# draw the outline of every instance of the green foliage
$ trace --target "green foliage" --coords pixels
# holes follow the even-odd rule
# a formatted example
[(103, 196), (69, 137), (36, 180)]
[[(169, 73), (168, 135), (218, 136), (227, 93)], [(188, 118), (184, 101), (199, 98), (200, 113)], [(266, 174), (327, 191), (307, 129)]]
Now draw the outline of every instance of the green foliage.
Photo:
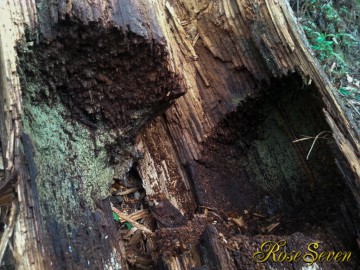
[(128, 230), (132, 229), (133, 227), (133, 225), (129, 222), (125, 222), (125, 224)]
[(115, 221), (120, 221), (120, 219), (118, 215), (114, 212), (113, 213), (112, 211), (113, 215)]
[(347, 65), (342, 56), (342, 51), (337, 52), (337, 46), (348, 47), (356, 40), (352, 35), (345, 33), (320, 33), (308, 26), (304, 25), (303, 27), (306, 32), (312, 48), (315, 52), (319, 60), (328, 60), (326, 61), (336, 60), (342, 67), (346, 67)]
[(349, 86), (347, 87), (342, 87), (339, 89), (339, 93), (344, 96), (347, 97), (352, 97), (357, 100), (360, 100), (359, 97), (360, 99), (360, 95), (358, 92), (357, 94), (357, 89), (353, 87), (349, 87)]
[[(133, 228), (133, 226), (130, 222), (126, 222), (124, 223), (127, 229), (129, 230)], [(112, 212), (114, 220), (120, 222), (120, 218), (119, 217), (115, 212)]]
[[(359, 22), (360, 12), (360, 0), (340, 0), (336, 1), (328, 0), (300, 0), (301, 11), (300, 9), (297, 14), (301, 19), (302, 25), (311, 47), (319, 60), (323, 68), (328, 74), (334, 85), (339, 86), (339, 93), (344, 96), (352, 97), (357, 93), (353, 93), (347, 88), (341, 86), (347, 85), (346, 74), (350, 74), (356, 78), (360, 75), (359, 70), (360, 60), (358, 56), (358, 44), (360, 44), (360, 38), (358, 37), (360, 21)], [(292, 1), (295, 6), (295, 0)]]

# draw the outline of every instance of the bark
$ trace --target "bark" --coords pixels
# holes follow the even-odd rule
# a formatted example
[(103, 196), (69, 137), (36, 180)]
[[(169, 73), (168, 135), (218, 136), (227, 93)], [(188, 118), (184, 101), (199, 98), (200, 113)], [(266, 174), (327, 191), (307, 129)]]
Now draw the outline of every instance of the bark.
[[(357, 208), (360, 203), (359, 194), (360, 174), (358, 129), (346, 119), (333, 93), (332, 86), (311, 54), (308, 44), (285, 0), (244, 1), (240, 0), (208, 1), (44, 1), (27, 1), (2, 2), (0, 35), (1, 61), (1, 139), (6, 169), (1, 194), (7, 204), (15, 199), (17, 208), (12, 237), (13, 255), (17, 269), (127, 269), (126, 255), (121, 242), (117, 238), (109, 201), (109, 188), (114, 178), (126, 182), (131, 170), (136, 170), (141, 177), (152, 212), (159, 228), (154, 237), (160, 247), (164, 247), (159, 266), (171, 269), (185, 269), (202, 266), (215, 269), (241, 269), (252, 262), (239, 261), (230, 247), (219, 242), (216, 229), (207, 226), (209, 217), (202, 214), (212, 211), (226, 217), (234, 213), (240, 215), (247, 211), (294, 213), (304, 204), (319, 209), (325, 205), (315, 200), (320, 192), (326, 203), (329, 196), (338, 192), (331, 209), (343, 217), (346, 228), (345, 240), (350, 242), (359, 237)], [(305, 159), (311, 144), (291, 143), (302, 135), (315, 136), (325, 130), (331, 131), (335, 143), (330, 147), (320, 143)], [(163, 243), (171, 234), (183, 244), (185, 251)], [(204, 230), (205, 244), (196, 251), (189, 247), (198, 245)], [(194, 231), (194, 236), (185, 237), (188, 230)], [(262, 232), (253, 228), (254, 235)], [(288, 239), (299, 239), (297, 234)]]

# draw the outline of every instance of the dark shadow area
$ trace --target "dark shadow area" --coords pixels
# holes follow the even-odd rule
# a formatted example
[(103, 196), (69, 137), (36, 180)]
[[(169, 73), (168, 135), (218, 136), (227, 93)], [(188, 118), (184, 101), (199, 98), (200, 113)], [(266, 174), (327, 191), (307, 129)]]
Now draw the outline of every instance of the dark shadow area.
[(27, 91), (26, 96), (34, 104), (46, 103), (51, 106), (56, 104), (59, 97), (62, 103), (71, 111), (71, 119), (79, 122), (93, 129), (105, 126), (113, 129), (121, 126), (130, 137), (134, 137), (147, 120), (164, 111), (169, 105), (170, 101), (185, 93), (180, 86), (178, 77), (167, 68), (167, 53), (164, 45), (148, 40), (131, 32), (125, 32), (121, 29), (114, 27), (104, 29), (101, 25), (94, 23), (83, 25), (67, 20), (61, 22), (54, 30), (56, 37), (52, 40), (46, 40), (37, 44), (32, 41), (19, 45), (18, 50), (21, 69), (19, 73), (29, 78), (39, 75), (43, 79), (46, 86), (34, 93)]
[(335, 161), (341, 162), (342, 158), (332, 137), (322, 111), (325, 107), (314, 86), (304, 86), (300, 77), (295, 74), (285, 78), (273, 80), (265, 95), (255, 100), (248, 100), (239, 106), (237, 111), (231, 114), (221, 122), (211, 138), (204, 143), (202, 158), (192, 166), (192, 177), (200, 205), (225, 213), (229, 216), (243, 216), (246, 226), (242, 233), (251, 235), (264, 234), (289, 235), (301, 231), (304, 235), (322, 234), (324, 238), (341, 240), (348, 249), (357, 250), (356, 239), (359, 221), (358, 209), (351, 193)]

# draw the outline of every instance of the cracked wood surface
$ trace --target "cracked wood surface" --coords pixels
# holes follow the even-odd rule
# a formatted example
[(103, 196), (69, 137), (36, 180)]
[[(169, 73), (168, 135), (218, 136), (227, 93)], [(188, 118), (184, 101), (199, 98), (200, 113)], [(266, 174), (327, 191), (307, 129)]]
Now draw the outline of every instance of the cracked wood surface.
[[(244, 101), (261, 96), (268, 85), (271, 77), (280, 77), (292, 72), (298, 72), (306, 84), (314, 83), (326, 105), (325, 114), (337, 143), (347, 162), (341, 164), (359, 204), (360, 171), (359, 166), (359, 135), (345, 117), (333, 94), (332, 86), (310, 52), (309, 48), (292, 12), (286, 1), (266, 0), (249, 1), (245, 0), (189, 1), (185, 0), (159, 1), (92, 1), (28, 1), (2, 1), (0, 8), (2, 24), (0, 29), (1, 47), (1, 86), (2, 91), (1, 138), (8, 175), (14, 170), (19, 170), (17, 191), (20, 208), (15, 231), (16, 248), (23, 260), (20, 264), (23, 269), (42, 269), (50, 267), (41, 248), (38, 213), (31, 207), (37, 204), (33, 197), (34, 189), (28, 181), (29, 176), (21, 158), (20, 141), (22, 109), (21, 89), (17, 72), (17, 58), (14, 45), (25, 36), (25, 24), (35, 36), (40, 32), (48, 38), (53, 38), (52, 27), (67, 17), (87, 24), (99, 20), (105, 29), (110, 24), (150, 40), (155, 39), (166, 43), (169, 54), (169, 68), (181, 76), (188, 92), (177, 100), (167, 112), (153, 121), (138, 137), (137, 148), (144, 152), (144, 158), (140, 160), (138, 169), (150, 199), (166, 198), (183, 213), (192, 213), (197, 206), (191, 186), (191, 175), (183, 167), (201, 158), (202, 144), (225, 116), (233, 111)], [(29, 249), (35, 252), (29, 254)]]
[[(334, 96), (334, 89), (311, 53), (306, 39), (286, 1), (240, 1), (225, 0), (223, 1), (201, 1), (194, 3), (190, 1), (169, 1), (165, 4), (170, 21), (164, 31), (166, 39), (170, 45), (173, 59), (188, 88), (188, 93), (179, 99), (166, 113), (161, 121), (155, 121), (148, 130), (157, 130), (153, 136), (172, 140), (177, 154), (158, 144), (158, 151), (147, 153), (145, 160), (140, 162), (140, 170), (146, 185), (159, 185), (164, 182), (169, 184), (163, 187), (163, 193), (167, 194), (170, 187), (174, 186), (173, 177), (166, 177), (166, 181), (154, 182), (159, 172), (155, 168), (169, 163), (165, 158), (159, 159), (157, 153), (168, 152), (168, 160), (176, 156), (178, 163), (185, 164), (199, 159), (203, 143), (219, 122), (242, 102), (261, 95), (268, 84), (270, 76), (281, 77), (293, 72), (300, 73), (305, 84), (315, 84), (325, 104), (326, 118), (333, 118), (333, 137), (344, 136), (348, 139), (342, 142), (341, 150), (348, 164), (347, 168), (352, 171), (351, 181), (358, 189), (360, 184), (359, 155), (359, 135), (345, 117)], [(146, 135), (150, 131), (143, 131), (143, 145), (152, 144)], [(198, 34), (199, 38), (194, 47), (190, 43)], [(177, 176), (184, 175), (179, 166)], [(167, 133), (161, 131), (166, 129), (171, 136), (169, 139)]]

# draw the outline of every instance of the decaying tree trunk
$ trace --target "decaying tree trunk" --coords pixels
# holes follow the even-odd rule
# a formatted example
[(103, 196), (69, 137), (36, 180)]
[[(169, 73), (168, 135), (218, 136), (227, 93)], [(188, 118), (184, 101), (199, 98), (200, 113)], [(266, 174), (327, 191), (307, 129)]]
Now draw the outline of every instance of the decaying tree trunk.
[[(242, 258), (241, 254), (251, 254), (252, 247), (240, 254), (236, 247), (265, 239), (254, 236), (262, 232), (255, 229), (247, 236), (220, 241), (224, 236), (220, 228), (208, 225), (210, 212), (229, 218), (261, 212), (269, 216), (279, 213), (292, 215), (313, 208), (329, 213), (322, 208), (327, 201), (333, 201), (332, 208), (344, 220), (339, 226), (346, 227), (343, 240), (353, 245), (359, 236), (357, 208), (360, 204), (359, 130), (346, 119), (333, 93), (332, 86), (312, 56), (305, 38), (285, 0), (154, 1), (150, 0), (130, 1), (27, 0), (1, 2), (0, 48), (1, 52), (1, 140), (5, 166), (5, 177), (1, 185), (1, 205), (12, 204), (7, 228), (3, 234), (0, 255), (6, 254), (18, 269), (127, 269), (126, 252), (116, 234), (109, 199), (109, 189), (113, 180), (126, 181), (131, 170), (136, 170), (141, 178), (151, 210), (158, 224), (156, 233), (147, 237), (158, 243), (159, 267), (170, 269), (187, 269), (204, 266), (208, 269), (252, 269), (256, 263)], [(302, 135), (315, 136), (325, 131), (334, 139), (330, 147), (319, 139), (309, 152), (312, 141), (292, 143)], [(301, 224), (286, 231), (287, 239), (305, 245), (301, 235), (289, 233), (300, 230)], [(314, 235), (304, 230), (305, 239), (313, 240)], [(165, 239), (179, 239), (178, 244), (166, 242)], [(170, 215), (176, 211), (178, 219)]]

